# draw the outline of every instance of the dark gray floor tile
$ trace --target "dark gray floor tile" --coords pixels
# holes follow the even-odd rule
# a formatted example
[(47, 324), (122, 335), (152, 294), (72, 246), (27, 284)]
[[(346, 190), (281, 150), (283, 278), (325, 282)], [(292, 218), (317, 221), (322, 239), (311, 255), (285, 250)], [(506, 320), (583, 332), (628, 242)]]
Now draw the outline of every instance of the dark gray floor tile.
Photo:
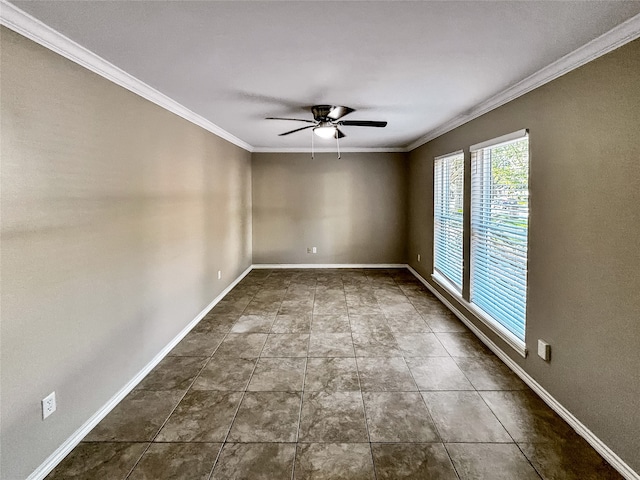
[(368, 427), (371, 442), (388, 442), (417, 443), (436, 442), (440, 440), (434, 424), (420, 394), (416, 392), (364, 392), (363, 396)]
[(263, 357), (306, 357), (307, 355), (309, 340), (309, 334), (270, 334), (267, 339), (262, 354)]
[(193, 357), (167, 356), (139, 383), (136, 389), (141, 390), (153, 390), (160, 391), (175, 390), (186, 391), (189, 387), (198, 373), (202, 368), (209, 357)]
[(216, 351), (215, 356), (219, 358), (226, 357), (247, 358), (258, 357), (267, 339), (268, 334), (235, 334), (229, 333)]
[(453, 392), (422, 392), (423, 397), (440, 434), (444, 442), (512, 442), (511, 438), (477, 392), (461, 391)]
[(474, 334), (467, 332), (465, 333), (435, 333), (438, 339), (444, 346), (449, 354), (456, 357), (480, 357), (494, 354), (489, 349), (482, 344)]
[(353, 333), (352, 335), (356, 356), (368, 357), (383, 356), (381, 357), (398, 356), (402, 354), (393, 335), (390, 331), (388, 332), (379, 332)]
[(226, 443), (223, 448), (210, 480), (283, 480), (292, 478), (295, 453), (295, 444), (261, 443)]
[(192, 331), (199, 333), (213, 333), (224, 334), (228, 333), (235, 322), (240, 318), (240, 314), (208, 314), (196, 325)]
[(218, 347), (224, 338), (224, 334), (220, 333), (199, 333), (191, 331), (170, 352), (168, 356), (211, 356)]
[(576, 434), (573, 438), (567, 439), (560, 438), (553, 442), (543, 443), (519, 443), (520, 448), (542, 477), (545, 480), (624, 480), (622, 476), (613, 468), (583, 439)]
[(528, 390), (528, 386), (497, 357), (494, 355), (489, 355), (478, 357), (452, 357), (469, 380), (477, 390)]
[(338, 479), (361, 480), (375, 480), (370, 444), (366, 443), (309, 443), (298, 445), (297, 449), (294, 480), (334, 480)]
[(227, 357), (219, 357), (215, 354), (197, 377), (192, 388), (196, 390), (240, 391), (244, 391), (250, 379), (257, 360), (256, 358), (247, 359), (243, 358)]
[(312, 333), (310, 336), (309, 348), (308, 357), (352, 357), (355, 355), (351, 333)]
[(310, 314), (286, 315), (279, 314), (271, 328), (271, 333), (298, 333), (309, 334), (311, 329), (311, 320), (312, 316)]
[(378, 480), (459, 480), (450, 459), (442, 443), (430, 443), (428, 444), (372, 444), (372, 451)]
[(512, 443), (452, 443), (445, 445), (447, 449), (461, 480), (540, 480), (539, 476), (516, 445)]
[(356, 359), (362, 391), (417, 391), (417, 387), (405, 362), (402, 357), (360, 357)]
[(405, 298), (406, 302), (402, 303), (385, 303), (384, 301), (378, 300), (379, 302), (380, 308), (385, 315), (385, 316), (402, 315), (414, 315), (419, 313), (412, 304)]
[(301, 393), (277, 392), (246, 392), (230, 431), (228, 441), (233, 442), (295, 442), (297, 434), (300, 411)]
[(368, 438), (365, 421), (362, 397), (360, 392), (305, 392), (303, 401), (299, 437), (299, 442), (334, 442), (338, 443), (367, 442)]
[(306, 362), (306, 358), (276, 357), (272, 358), (260, 358), (256, 367), (255, 371), (247, 388), (248, 391), (280, 391), (291, 392), (302, 391), (303, 386)]
[(231, 425), (235, 413), (242, 397), (242, 392), (193, 391), (189, 391), (182, 400), (155, 439), (158, 442), (220, 442), (224, 441)]
[(439, 341), (435, 334), (431, 333), (395, 333), (394, 336), (402, 352), (405, 357), (418, 357), (441, 356), (449, 356), (447, 351)]
[(343, 300), (319, 301), (317, 297), (314, 303), (313, 312), (314, 315), (329, 315), (348, 314), (347, 304), (343, 297)]
[(314, 333), (351, 333), (351, 329), (348, 315), (343, 314), (341, 315), (313, 315), (311, 330)]
[(482, 391), (480, 393), (493, 412), (516, 442), (531, 443), (540, 443), (556, 441), (560, 437), (570, 438), (574, 433), (570, 426), (546, 405), (537, 395), (530, 391)]
[(286, 300), (282, 302), (278, 311), (278, 315), (296, 315), (294, 316), (310, 315), (313, 313), (314, 305), (313, 298), (309, 299), (301, 300)]
[(385, 318), (382, 314), (356, 315), (350, 313), (349, 320), (351, 327), (351, 331), (355, 333), (392, 333), (387, 323)]
[(143, 453), (147, 447), (148, 443), (142, 443), (81, 442), (72, 451), (46, 478), (46, 480), (74, 480), (103, 479), (124, 480)]
[(431, 315), (436, 315), (447, 314), (451, 311), (441, 302), (437, 299), (425, 298), (424, 297), (420, 298), (412, 297), (411, 300), (412, 303), (416, 309), (422, 316)]
[[(150, 446), (127, 480), (208, 480), (210, 474), (222, 444), (218, 443), (197, 443), (155, 443)], [(100, 477), (105, 479), (111, 477)]]
[(474, 388), (452, 358), (448, 357), (421, 357), (407, 358), (407, 363), (413, 377), (419, 389), (423, 391), (436, 390), (474, 390)]
[(117, 441), (130, 442), (151, 441), (167, 418), (180, 400), (184, 392), (178, 391), (158, 391), (134, 390), (121, 401), (87, 436), (84, 441)]
[(231, 333), (269, 333), (272, 325), (274, 323), (275, 317), (262, 315), (242, 315), (232, 327), (231, 329)]
[(281, 300), (277, 300), (272, 301), (266, 300), (257, 300), (253, 299), (247, 306), (244, 310), (242, 314), (249, 315), (254, 315), (275, 316), (278, 314), (281, 304)]
[(341, 357), (330, 357), (326, 358), (308, 358), (307, 363), (305, 385), (304, 387), (306, 391), (324, 391), (328, 392), (341, 391), (360, 391), (360, 387), (357, 368), (355, 358)]
[(434, 313), (423, 315), (423, 318), (430, 327), (433, 332), (444, 333), (456, 333), (468, 332), (468, 328), (456, 317), (451, 313)]
[(226, 301), (223, 299), (211, 310), (210, 314), (219, 315), (240, 315), (246, 308), (248, 304), (243, 301), (234, 301), (232, 300)]
[(389, 328), (393, 333), (426, 333), (431, 332), (429, 325), (424, 321), (420, 315), (416, 314), (390, 314), (386, 317), (386, 321)]

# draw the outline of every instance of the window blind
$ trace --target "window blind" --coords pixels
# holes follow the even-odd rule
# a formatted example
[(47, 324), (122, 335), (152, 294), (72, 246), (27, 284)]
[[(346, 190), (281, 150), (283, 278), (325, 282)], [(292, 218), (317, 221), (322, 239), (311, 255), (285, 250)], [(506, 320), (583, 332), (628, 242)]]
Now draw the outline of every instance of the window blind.
[(434, 158), (434, 272), (444, 276), (449, 282), (460, 290), (462, 286), (463, 266), (463, 216), (464, 156), (462, 152), (455, 153), (440, 157)]
[(472, 150), (471, 169), (471, 265), (470, 302), (481, 310), (489, 319), (498, 323), (523, 343), (525, 336), (527, 275), (527, 250), (529, 203), (528, 178), (529, 174), (529, 145), (527, 133), (522, 131), (520, 136), (503, 136), (492, 144), (484, 143)]

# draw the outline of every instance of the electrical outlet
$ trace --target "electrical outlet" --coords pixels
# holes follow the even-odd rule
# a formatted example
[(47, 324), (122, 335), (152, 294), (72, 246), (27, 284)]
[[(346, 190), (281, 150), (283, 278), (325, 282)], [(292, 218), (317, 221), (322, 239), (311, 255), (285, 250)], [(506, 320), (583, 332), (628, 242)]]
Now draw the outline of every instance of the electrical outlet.
[(417, 256), (417, 262), (421, 262), (421, 254), (418, 253)]
[(217, 276), (218, 279), (221, 279), (221, 271), (218, 271)]
[(56, 411), (56, 402), (55, 391), (51, 393), (41, 401), (42, 405), (42, 419), (44, 420), (49, 416)]
[(538, 356), (544, 360), (546, 361), (550, 361), (551, 347), (548, 343), (540, 339), (538, 341)]
[(312, 251), (311, 247), (307, 247), (307, 254), (311, 254), (312, 252)]
[(316, 247), (312, 247), (312, 253), (315, 254), (317, 253), (317, 249)]

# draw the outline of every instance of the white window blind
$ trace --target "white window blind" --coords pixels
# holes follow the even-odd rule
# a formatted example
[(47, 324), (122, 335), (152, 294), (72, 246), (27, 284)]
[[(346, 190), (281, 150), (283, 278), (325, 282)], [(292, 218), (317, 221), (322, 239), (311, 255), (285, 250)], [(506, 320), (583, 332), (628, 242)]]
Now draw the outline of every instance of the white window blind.
[(471, 181), (471, 268), (470, 301), (492, 321), (496, 322), (523, 343), (525, 336), (527, 277), (527, 248), (529, 205), (528, 177), (529, 173), (529, 145), (526, 131), (496, 139), (492, 145), (489, 141), (472, 148)]
[(434, 163), (434, 273), (444, 276), (449, 282), (460, 290), (462, 286), (463, 266), (463, 213), (464, 157), (462, 152), (457, 152), (453, 154), (435, 158)]

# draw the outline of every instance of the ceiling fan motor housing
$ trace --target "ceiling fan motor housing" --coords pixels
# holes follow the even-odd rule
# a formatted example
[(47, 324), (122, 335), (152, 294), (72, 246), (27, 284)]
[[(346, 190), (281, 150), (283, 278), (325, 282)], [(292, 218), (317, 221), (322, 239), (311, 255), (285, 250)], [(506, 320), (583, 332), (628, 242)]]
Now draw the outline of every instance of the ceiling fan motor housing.
[(316, 105), (311, 108), (315, 120), (319, 122), (327, 122), (331, 120), (328, 116), (334, 107), (333, 105)]

